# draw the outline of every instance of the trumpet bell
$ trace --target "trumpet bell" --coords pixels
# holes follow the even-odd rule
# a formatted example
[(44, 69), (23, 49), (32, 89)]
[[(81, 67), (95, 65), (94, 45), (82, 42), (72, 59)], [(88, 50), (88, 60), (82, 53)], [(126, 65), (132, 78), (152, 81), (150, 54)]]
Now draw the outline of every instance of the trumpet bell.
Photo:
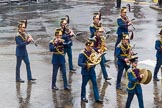
[(144, 76), (141, 80), (140, 83), (144, 84), (148, 84), (150, 82), (152, 78), (152, 74), (150, 70), (145, 69), (141, 69), (140, 72), (140, 74), (144, 74)]

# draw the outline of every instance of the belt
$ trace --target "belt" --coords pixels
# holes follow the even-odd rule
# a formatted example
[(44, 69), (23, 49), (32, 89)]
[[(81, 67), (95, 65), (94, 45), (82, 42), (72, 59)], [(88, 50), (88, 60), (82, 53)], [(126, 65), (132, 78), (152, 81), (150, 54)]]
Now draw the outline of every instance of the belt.
[(53, 52), (53, 54), (59, 54), (64, 55), (64, 53), (62, 51), (61, 53), (57, 52)]

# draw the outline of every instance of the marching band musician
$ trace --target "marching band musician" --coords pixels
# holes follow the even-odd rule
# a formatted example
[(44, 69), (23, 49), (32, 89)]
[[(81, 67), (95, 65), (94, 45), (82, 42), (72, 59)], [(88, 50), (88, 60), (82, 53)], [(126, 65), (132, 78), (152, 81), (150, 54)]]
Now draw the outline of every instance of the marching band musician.
[(128, 34), (128, 25), (129, 27), (132, 23), (133, 22), (129, 21), (128, 16), (126, 16), (126, 11), (127, 13), (126, 7), (122, 7), (120, 16), (119, 17), (118, 19), (117, 17), (117, 22), (118, 26), (117, 33), (118, 35), (117, 40), (115, 45), (115, 49), (116, 48), (118, 44), (119, 44), (122, 39), (123, 35), (121, 34), (126, 33)]
[(143, 98), (142, 89), (142, 88), (139, 82), (140, 82), (140, 81), (144, 76), (144, 74), (140, 74), (140, 70), (141, 69), (137, 68), (138, 59), (137, 61), (138, 57), (136, 57), (132, 56), (130, 59), (131, 70), (130, 68), (127, 72), (128, 80), (130, 81), (128, 82), (127, 89), (128, 95), (126, 103), (126, 108), (130, 108), (131, 103), (134, 96), (135, 95), (137, 95), (139, 106), (139, 108), (144, 108)]
[(156, 40), (155, 45), (155, 49), (157, 50), (156, 54), (156, 58), (157, 60), (156, 65), (154, 71), (154, 77), (153, 75), (154, 81), (159, 81), (158, 77), (157, 76), (159, 70), (162, 64), (162, 28), (159, 34), (160, 38), (159, 40)]
[(87, 103), (88, 101), (86, 97), (86, 86), (89, 80), (91, 80), (92, 81), (93, 89), (95, 100), (95, 102), (100, 103), (101, 103), (102, 105), (103, 101), (99, 99), (99, 94), (97, 84), (95, 69), (95, 65), (93, 65), (89, 66), (88, 61), (89, 63), (89, 58), (93, 51), (94, 51), (92, 47), (92, 45), (93, 43), (89, 41), (88, 40), (85, 44), (85, 48), (79, 55), (78, 60), (78, 64), (81, 68), (82, 79), (81, 92), (81, 100), (82, 102), (86, 102)]
[(57, 88), (56, 83), (58, 70), (60, 67), (61, 73), (62, 71), (62, 76), (64, 85), (64, 89), (69, 91), (71, 89), (68, 86), (67, 82), (66, 69), (65, 60), (64, 51), (64, 47), (63, 43), (64, 41), (65, 40), (61, 39), (62, 35), (62, 33), (61, 29), (56, 29), (55, 33), (55, 37), (54, 39), (50, 41), (49, 46), (50, 53), (51, 52), (53, 52), (52, 60), (53, 68), (52, 83), (52, 89), (54, 90), (58, 90), (58, 86)]
[(64, 38), (64, 53), (66, 54), (67, 52), (68, 58), (69, 68), (70, 72), (75, 72), (76, 70), (75, 68), (74, 70), (72, 59), (72, 44), (73, 46), (72, 39), (71, 38), (75, 35), (73, 31), (68, 27), (69, 19), (66, 19), (70, 17), (68, 17), (66, 18), (61, 18), (61, 20), (60, 25), (63, 33), (62, 38), (63, 40)]
[(127, 71), (128, 70), (130, 66), (129, 65), (129, 58), (132, 53), (133, 53), (131, 49), (131, 47), (129, 43), (129, 38), (128, 34), (124, 34), (123, 37), (123, 38), (120, 44), (117, 46), (116, 51), (116, 57), (119, 59), (117, 60), (118, 70), (117, 78), (116, 89), (122, 90), (120, 89), (122, 89), (121, 86), (121, 80), (123, 73), (124, 69)]
[[(100, 28), (96, 30), (94, 38), (95, 39), (94, 43), (94, 47), (95, 51), (97, 51), (99, 53), (104, 53), (107, 49), (105, 43), (106, 45), (105, 41), (105, 37), (103, 35), (104, 30), (103, 29), (101, 26)], [(107, 71), (105, 65), (106, 59), (104, 55), (101, 56), (101, 60), (100, 64), (104, 79), (106, 80), (110, 80), (112, 79), (108, 77)]]
[(101, 13), (94, 13), (93, 19), (93, 23), (90, 27), (89, 30), (90, 28), (90, 34), (91, 32), (90, 38), (93, 38), (97, 29), (100, 29), (98, 28), (102, 26), (101, 22), (100, 24), (101, 17)]
[(28, 82), (29, 81), (33, 81), (37, 79), (32, 78), (31, 70), (30, 66), (30, 62), (28, 57), (28, 53), (26, 47), (33, 39), (32, 39), (31, 35), (29, 36), (27, 35), (25, 30), (27, 26), (27, 20), (23, 20), (19, 22), (18, 25), (18, 30), (16, 38), (15, 36), (16, 46), (16, 56), (17, 60), (16, 65), (16, 82), (20, 82), (22, 83), (25, 81), (21, 79), (20, 76), (20, 68), (22, 60), (23, 60), (26, 65), (27, 75)]

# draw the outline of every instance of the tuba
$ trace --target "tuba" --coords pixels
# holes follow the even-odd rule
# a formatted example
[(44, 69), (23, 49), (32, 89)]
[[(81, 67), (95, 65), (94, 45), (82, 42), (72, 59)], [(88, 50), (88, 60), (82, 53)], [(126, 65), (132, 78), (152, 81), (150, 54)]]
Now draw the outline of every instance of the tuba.
[(152, 74), (150, 70), (144, 69), (140, 69), (140, 74), (144, 74), (144, 77), (141, 79), (140, 83), (144, 84), (148, 84), (151, 80), (152, 78)]

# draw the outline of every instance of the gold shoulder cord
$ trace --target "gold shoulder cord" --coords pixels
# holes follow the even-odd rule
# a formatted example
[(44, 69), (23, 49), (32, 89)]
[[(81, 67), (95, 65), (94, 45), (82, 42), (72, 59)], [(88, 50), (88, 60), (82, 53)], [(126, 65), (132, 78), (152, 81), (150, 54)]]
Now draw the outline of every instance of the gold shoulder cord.
[[(89, 57), (84, 53), (84, 49), (82, 52), (82, 54), (84, 54), (85, 55), (88, 60), (89, 60)], [(93, 48), (92, 51), (93, 52), (94, 52)]]
[[(57, 50), (58, 54), (64, 55), (64, 52), (59, 51), (58, 47), (56, 47), (56, 52)], [(50, 43), (52, 43), (54, 46), (54, 40), (51, 40)]]
[(93, 27), (97, 30), (101, 27), (99, 26), (98, 26), (94, 24), (93, 23)]
[[(120, 18), (126, 23), (126, 20), (121, 17)], [(128, 21), (128, 17), (126, 15), (126, 17)]]
[[(127, 89), (129, 90), (133, 90), (136, 86), (136, 84), (140, 84), (137, 82), (133, 84), (135, 85), (134, 86), (131, 88), (128, 87), (128, 82), (127, 85)], [(136, 77), (135, 73), (131, 70), (132, 75), (136, 78)], [(126, 78), (128, 79), (128, 74), (126, 74)]]
[(159, 39), (159, 40), (162, 45), (162, 39)]
[(84, 52), (84, 50), (82, 50), (82, 54), (85, 55), (88, 60), (89, 60), (89, 58)]
[(120, 47), (122, 51), (124, 54), (122, 55), (127, 56), (129, 55), (127, 53), (125, 52), (131, 48), (131, 47), (129, 44), (127, 50), (121, 43)]
[(59, 51), (58, 47), (59, 49), (59, 45), (57, 48), (56, 46), (56, 50), (59, 54), (64, 55), (64, 52)]
[(28, 40), (27, 39), (23, 37), (20, 33), (16, 34), (20, 37), (22, 37), (20, 38), (24, 41)]

